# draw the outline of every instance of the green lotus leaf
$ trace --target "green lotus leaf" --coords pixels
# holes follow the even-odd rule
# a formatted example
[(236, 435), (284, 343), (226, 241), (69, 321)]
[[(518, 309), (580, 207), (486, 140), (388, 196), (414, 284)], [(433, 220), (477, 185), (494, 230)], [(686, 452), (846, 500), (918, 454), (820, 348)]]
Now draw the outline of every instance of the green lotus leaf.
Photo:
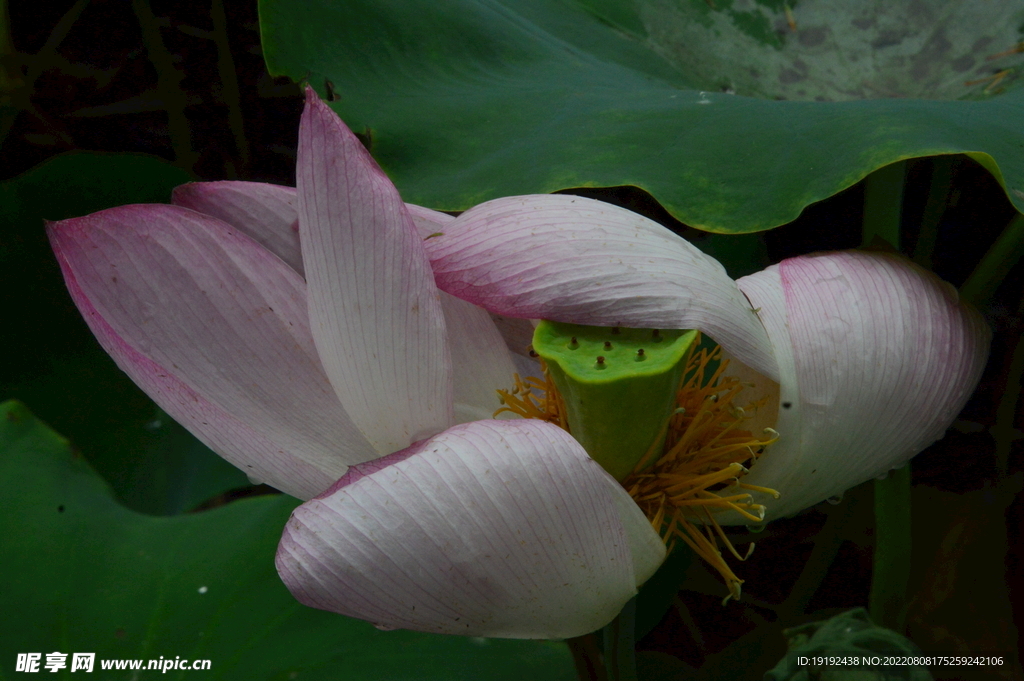
[[(572, 658), (565, 644), (536, 641), (513, 641), (442, 636), (405, 631), (382, 632), (368, 623), (305, 607), (293, 599), (274, 571), (274, 555), (282, 527), (298, 501), (282, 494), (245, 499), (208, 511), (165, 517), (142, 515), (120, 505), (103, 479), (59, 437), (17, 402), (0, 404), (0, 538), (4, 553), (0, 571), (0, 678), (15, 678), (18, 653), (41, 653), (40, 672), (49, 652), (65, 653), (68, 664), (60, 678), (70, 677), (71, 653), (95, 653), (95, 679), (132, 679), (159, 675), (156, 671), (103, 670), (103, 660), (210, 660), (210, 669), (197, 675), (209, 679), (284, 680), (288, 679), (374, 681), (482, 679), (564, 681), (575, 678)], [(185, 678), (194, 672), (175, 670), (165, 678)]]
[(805, 206), (833, 195), (881, 167), (906, 158), (965, 153), (987, 167), (1019, 210), (1024, 210), (1024, 92), (1019, 79), (1024, 8), (1014, 0), (990, 0), (985, 3), (891, 1), (887, 3), (763, 0), (457, 0), (425, 4), (408, 0), (260, 0), (264, 54), (271, 73), (310, 82), (366, 141), (407, 201), (455, 211), (495, 197), (581, 187), (634, 185), (649, 192), (682, 222), (711, 232), (742, 233), (764, 230), (793, 220)]

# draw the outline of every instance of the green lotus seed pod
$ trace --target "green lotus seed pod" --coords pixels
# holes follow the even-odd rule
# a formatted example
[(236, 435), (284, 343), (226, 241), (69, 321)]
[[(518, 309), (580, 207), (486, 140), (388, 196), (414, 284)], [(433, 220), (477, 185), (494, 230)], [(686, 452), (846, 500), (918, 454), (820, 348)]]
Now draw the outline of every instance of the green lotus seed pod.
[(550, 375), (565, 402), (566, 418), (571, 432), (591, 456), (618, 480), (625, 478), (649, 451), (655, 454), (647, 460), (653, 464), (664, 441), (667, 423), (675, 408), (677, 392), (685, 370), (685, 361), (698, 336), (696, 331), (598, 327), (543, 321), (534, 331), (533, 350), (545, 361)]

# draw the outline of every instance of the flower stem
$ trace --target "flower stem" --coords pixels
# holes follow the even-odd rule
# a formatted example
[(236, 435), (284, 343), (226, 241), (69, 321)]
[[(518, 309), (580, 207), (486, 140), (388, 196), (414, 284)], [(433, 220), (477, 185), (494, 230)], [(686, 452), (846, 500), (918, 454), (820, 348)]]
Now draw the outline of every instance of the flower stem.
[(185, 110), (187, 103), (186, 97), (180, 86), (184, 76), (174, 64), (172, 56), (165, 46), (160, 30), (160, 25), (152, 10), (148, 0), (132, 0), (132, 6), (142, 30), (143, 41), (146, 47), (148, 56), (157, 73), (157, 91), (164, 102), (168, 117), (168, 128), (176, 165), (191, 171), (198, 157), (191, 144), (191, 129)]
[(911, 470), (909, 462), (905, 467), (891, 471), (885, 480), (876, 480), (874, 484), (875, 528), (875, 546), (872, 583), (869, 599), (870, 614), (875, 623), (898, 632), (904, 631), (906, 615), (906, 592), (909, 584), (911, 569)]
[(1017, 213), (996, 240), (960, 289), (960, 296), (977, 305), (990, 297), (1005, 277), (1024, 254), (1024, 215)]
[[(996, 411), (996, 421), (990, 432), (996, 444), (996, 460), (997, 472), (1001, 478), (1007, 476), (1009, 471), (1009, 460), (1013, 443), (1024, 436), (1014, 425), (1018, 404), (1022, 390), (1022, 377), (1024, 377), (1024, 334), (1018, 337), (1007, 375), (1006, 386)], [(1024, 314), (1024, 298), (1018, 303), (1017, 316)]]
[(938, 228), (948, 203), (953, 181), (954, 166), (959, 161), (956, 155), (941, 155), (931, 159), (932, 169), (929, 193), (922, 217), (916, 245), (913, 254), (914, 263), (932, 270), (932, 258), (937, 240)]
[[(221, 99), (228, 106), (229, 116), (229, 126), (232, 132), (243, 171), (248, 164), (250, 152), (244, 129), (244, 122), (241, 107), (241, 96), (227, 32), (227, 20), (223, 0), (212, 0), (211, 9), (211, 17), (213, 25), (213, 39), (217, 47), (218, 59), (218, 70), (222, 85)], [(229, 165), (229, 173), (234, 171)]]
[(904, 182), (906, 170), (906, 161), (900, 161), (876, 170), (865, 178), (865, 192), (862, 234), (863, 234), (862, 247), (867, 247), (875, 245), (876, 240), (882, 240), (898, 252), (901, 247), (900, 236)]
[[(906, 610), (905, 595), (910, 575), (911, 542), (910, 511), (910, 464), (891, 472), (886, 479), (875, 481), (875, 548), (872, 583), (869, 601), (871, 615), (875, 622), (898, 632), (903, 630)], [(901, 229), (903, 192), (906, 170), (906, 161), (900, 161), (877, 170), (865, 179), (865, 195), (862, 246), (871, 246), (880, 239), (897, 251), (901, 249)]]
[(635, 621), (636, 599), (632, 598), (623, 608), (617, 617), (603, 629), (603, 640), (604, 660), (608, 681), (637, 681), (635, 658)]

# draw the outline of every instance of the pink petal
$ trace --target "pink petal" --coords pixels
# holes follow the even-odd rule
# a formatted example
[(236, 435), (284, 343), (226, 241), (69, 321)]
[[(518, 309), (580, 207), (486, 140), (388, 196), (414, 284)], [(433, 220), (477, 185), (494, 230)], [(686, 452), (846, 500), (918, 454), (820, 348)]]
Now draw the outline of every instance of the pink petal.
[(439, 288), (497, 314), (605, 326), (700, 329), (745, 363), (771, 378), (778, 378), (770, 341), (749, 304), (718, 262), (659, 225), (635, 213), (601, 202), (565, 194), (500, 198), (471, 208), (444, 229), (444, 235), (424, 241)]
[[(506, 344), (502, 327), (497, 324), (498, 320), (479, 307), (443, 292), (439, 292), (449, 340), (449, 349), (452, 361), (455, 419), (457, 423), (491, 418), (494, 411), (500, 407), (496, 390), (513, 388), (513, 375), (516, 369), (511, 352), (515, 350)], [(455, 218), (443, 213), (409, 203), (405, 204), (422, 239), (436, 238)], [(515, 323), (524, 322), (529, 329), (528, 339), (523, 346), (523, 353), (532, 338), (532, 326), (528, 320), (508, 320)]]
[(172, 195), (173, 203), (220, 219), (247, 235), (278, 256), (299, 273), (303, 275), (303, 269), (297, 224), (296, 193), (294, 188), (258, 182), (221, 181), (192, 183), (176, 187)]
[[(516, 368), (501, 327), (482, 308), (439, 291), (449, 339), (449, 350), (452, 358), (455, 419), (457, 423), (491, 418), (494, 411), (500, 407), (496, 390), (513, 388), (513, 378)], [(421, 238), (429, 240), (445, 229), (455, 218), (449, 215), (412, 204), (405, 204)], [(527, 320), (510, 320), (514, 322), (524, 322), (529, 328), (529, 338), (532, 338), (532, 327)], [(523, 353), (530, 339), (523, 346)]]
[[(760, 313), (777, 348), (792, 348), (792, 362), (780, 359), (782, 404), (776, 429), (782, 434), (744, 481), (779, 489), (783, 498), (769, 504), (769, 518), (790, 514), (899, 466), (940, 437), (962, 408), (979, 379), (988, 355), (990, 331), (978, 312), (958, 301), (956, 290), (930, 273), (897, 256), (851, 251), (794, 258), (738, 282), (755, 306), (765, 304)], [(785, 298), (785, 319), (777, 308), (778, 290)]]
[[(175, 188), (172, 195), (172, 203), (219, 218), (246, 234), (277, 255), (300, 274), (304, 274), (299, 239), (296, 188), (257, 182), (233, 181), (188, 183)], [(444, 225), (455, 218), (450, 215), (412, 204), (406, 204), (419, 233), (423, 238), (442, 229)]]
[[(173, 195), (174, 203), (220, 218), (250, 236), (277, 255), (299, 273), (303, 273), (297, 221), (296, 192), (295, 188), (252, 182), (223, 181), (186, 184), (176, 188)], [(448, 345), (453, 357), (453, 382), (457, 422), (487, 418), (498, 408), (496, 389), (513, 387), (512, 375), (515, 370), (507, 348), (495, 344), (495, 339), (501, 340), (484, 310), (441, 292), (441, 300), (449, 337), (457, 340)], [(421, 237), (427, 238), (455, 219), (449, 215), (411, 204), (405, 204)], [(525, 324), (532, 337), (532, 325), (526, 320), (509, 320)], [(530, 342), (529, 336), (522, 347), (522, 353)]]
[(308, 327), (304, 282), (294, 271), (255, 242), (214, 218), (177, 206), (151, 205), (121, 207), (49, 225), (49, 236), (73, 298), (105, 350), (166, 411), (197, 435), (202, 441), (251, 476), (300, 498), (309, 498), (326, 488), (350, 464), (366, 460), (375, 454), (343, 412), (320, 365)]
[(277, 554), (278, 573), (296, 598), (305, 604), (374, 622), (381, 628), (402, 628), (441, 633), (514, 638), (566, 638), (591, 632), (609, 622), (664, 559), (664, 545), (624, 490), (565, 432), (541, 421), (480, 421), (459, 426), (367, 467), (358, 466), (326, 493), (296, 509), (284, 532)]
[(356, 138), (310, 88), (301, 122), (297, 168), (299, 225), (309, 297), (312, 333), (326, 372), (348, 415), (380, 454), (404, 448), (413, 441), (441, 431), (453, 422), (451, 365), (447, 350), (444, 320), (430, 266), (413, 221), (394, 187)]

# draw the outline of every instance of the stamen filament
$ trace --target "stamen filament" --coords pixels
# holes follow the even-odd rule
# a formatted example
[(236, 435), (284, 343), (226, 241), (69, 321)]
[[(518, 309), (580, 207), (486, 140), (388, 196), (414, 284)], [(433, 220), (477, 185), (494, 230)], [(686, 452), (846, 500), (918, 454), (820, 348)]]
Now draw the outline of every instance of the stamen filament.
[[(686, 359), (684, 377), (676, 393), (676, 407), (666, 420), (662, 434), (621, 484), (649, 518), (652, 526), (670, 550), (681, 540), (721, 574), (730, 591), (723, 602), (740, 597), (742, 580), (730, 569), (717, 545), (720, 539), (732, 556), (741, 561), (751, 556), (753, 542), (742, 557), (717, 521), (714, 514), (731, 511), (756, 524), (763, 521), (766, 507), (756, 503), (750, 491), (779, 498), (777, 490), (741, 482), (750, 467), (780, 435), (767, 427), (761, 440), (741, 425), (767, 404), (767, 398), (743, 406), (732, 404), (744, 388), (752, 386), (727, 375), (728, 360), (722, 360), (720, 348), (695, 350), (700, 343), (693, 343)], [(516, 376), (513, 390), (498, 390), (502, 406), (493, 415), (509, 412), (528, 418), (542, 419), (570, 431), (565, 403), (541, 360), (544, 379)], [(717, 360), (718, 365), (712, 373), (708, 368)]]
[[(718, 546), (719, 539), (737, 560), (744, 560), (715, 518), (716, 512), (734, 511), (752, 522), (762, 522), (765, 509), (748, 493), (737, 493), (737, 488), (776, 496), (775, 490), (743, 484), (739, 479), (748, 472), (747, 463), (757, 459), (779, 435), (774, 431), (766, 431), (767, 439), (759, 439), (741, 426), (768, 400), (742, 406), (732, 404), (746, 385), (727, 375), (728, 360), (722, 360), (719, 349), (691, 351), (684, 380), (677, 395), (678, 407), (670, 418), (663, 455), (650, 467), (637, 469), (622, 484), (651, 520), (652, 525), (667, 544), (682, 540), (722, 575), (731, 593), (726, 599), (740, 597), (742, 582), (726, 563)], [(711, 361), (720, 361), (714, 372), (709, 371)]]

